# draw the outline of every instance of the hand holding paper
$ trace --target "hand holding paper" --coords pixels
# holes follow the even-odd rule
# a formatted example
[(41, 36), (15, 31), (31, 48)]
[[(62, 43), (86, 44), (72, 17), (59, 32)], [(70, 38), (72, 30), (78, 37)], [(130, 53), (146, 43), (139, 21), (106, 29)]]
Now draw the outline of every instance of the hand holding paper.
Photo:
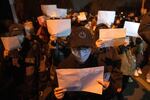
[(9, 51), (8, 50), (4, 50), (4, 54), (3, 52), (4, 57), (5, 57), (9, 55)]
[(104, 90), (108, 88), (110, 84), (110, 82), (108, 81), (103, 81), (103, 82), (99, 80), (98, 81), (97, 80), (98, 84), (102, 85)]
[(102, 47), (103, 43), (104, 45), (104, 41), (103, 41), (99, 39), (98, 39), (95, 44), (97, 45), (95, 46), (99, 48)]
[(66, 91), (66, 89), (61, 87), (57, 87), (56, 89), (55, 87), (54, 94), (57, 99), (62, 99), (63, 98)]
[(46, 18), (47, 20), (46, 16), (40, 16), (37, 18), (39, 25), (44, 26), (46, 26)]
[(101, 80), (103, 83), (103, 77), (104, 67), (102, 66), (98, 67), (89, 68), (75, 69), (57, 69), (57, 71), (56, 69), (57, 75), (59, 86), (67, 89), (67, 91), (85, 91), (94, 93), (98, 94), (102, 94), (102, 87), (97, 81), (97, 80)]

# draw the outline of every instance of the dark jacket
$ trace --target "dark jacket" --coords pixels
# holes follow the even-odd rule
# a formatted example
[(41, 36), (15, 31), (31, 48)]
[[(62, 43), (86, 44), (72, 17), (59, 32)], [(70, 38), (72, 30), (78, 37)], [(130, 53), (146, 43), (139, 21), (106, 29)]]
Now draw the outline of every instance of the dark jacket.
[[(64, 97), (63, 100), (97, 100), (97, 99), (101, 100), (99, 99), (104, 100), (110, 100), (110, 99), (114, 94), (116, 92), (115, 90), (117, 89), (114, 89), (118, 86), (115, 86), (118, 85), (119, 87), (120, 85), (117, 84), (116, 83), (116, 82), (120, 82), (120, 84), (122, 80), (119, 79), (121, 79), (120, 76), (121, 75), (119, 69), (117, 69), (117, 66), (112, 72), (111, 78), (112, 77), (110, 80), (111, 82), (110, 81), (110, 85), (103, 93), (103, 95), (99, 95), (97, 94), (91, 93), (80, 91), (76, 92), (74, 91), (70, 92), (72, 91), (68, 91), (66, 92)], [(81, 64), (81, 63), (76, 60), (75, 56), (71, 54), (70, 56), (62, 61), (57, 68), (59, 69), (76, 68), (86, 68), (91, 67), (104, 66), (102, 65), (106, 66), (105, 65), (101, 63), (101, 64), (97, 61), (99, 60), (97, 55), (94, 54), (90, 55), (90, 56), (86, 62)], [(117, 63), (116, 61), (113, 65), (112, 63), (112, 66), (116, 66), (115, 63), (117, 64)], [(107, 60), (109, 59), (104, 59)], [(112, 60), (111, 62), (113, 62)], [(105, 63), (107, 63), (106, 61)], [(117, 78), (118, 77), (120, 78)]]
[(143, 38), (144, 42), (145, 40), (147, 44), (148, 43), (150, 46), (150, 10), (147, 14), (142, 17), (142, 22), (141, 20), (140, 26), (138, 31), (139, 35)]
[(108, 48), (103, 48), (99, 50), (98, 57), (98, 65), (103, 65), (105, 67), (104, 71), (106, 72), (110, 72), (111, 74), (111, 78), (110, 82), (111, 82), (113, 87), (115, 90), (116, 91), (117, 89), (122, 87), (122, 72), (120, 71), (121, 65), (121, 59), (118, 53), (117, 48), (113, 47), (106, 47)]

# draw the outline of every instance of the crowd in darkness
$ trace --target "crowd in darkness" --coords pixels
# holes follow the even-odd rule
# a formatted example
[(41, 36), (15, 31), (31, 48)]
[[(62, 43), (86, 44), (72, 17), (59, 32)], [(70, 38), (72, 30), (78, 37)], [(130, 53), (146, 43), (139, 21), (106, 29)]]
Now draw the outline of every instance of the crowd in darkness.
[[(135, 2), (128, 2), (131, 0), (124, 0), (124, 2), (117, 0), (88, 0), (89, 3), (85, 7), (79, 6), (82, 8), (75, 7), (73, 0), (15, 0), (14, 4), (19, 22), (20, 23), (13, 23), (13, 19), (11, 13), (7, 13), (12, 11), (8, 5), (7, 11), (2, 11), (4, 14), (4, 16), (0, 16), (0, 27), (3, 26), (0, 30), (0, 37), (11, 37), (16, 36), (19, 38), (21, 46), (20, 48), (16, 48), (12, 50), (6, 50), (4, 44), (0, 38), (0, 98), (8, 99), (21, 100), (37, 100), (40, 98), (44, 100), (46, 99), (51, 100), (63, 99), (64, 100), (96, 100), (95, 98), (110, 100), (115, 97), (116, 97), (120, 100), (124, 99), (122, 94), (127, 85), (131, 75), (140, 76), (137, 74), (142, 74), (141, 70), (149, 61), (150, 54), (149, 51), (149, 35), (147, 35), (147, 31), (143, 30), (142, 26), (140, 26), (139, 32), (141, 33), (142, 38), (136, 37), (126, 37), (129, 41), (122, 44), (116, 47), (103, 47), (103, 41), (99, 40), (99, 29), (119, 28), (123, 28), (124, 22), (127, 21), (142, 23), (142, 25), (149, 21), (149, 13), (145, 13), (148, 17), (144, 20), (141, 18), (146, 15), (141, 15), (141, 4), (140, 0), (132, 0)], [(102, 83), (105, 88), (102, 96), (90, 93), (82, 92), (74, 92), (66, 91), (66, 89), (58, 86), (58, 83), (56, 75), (56, 69), (79, 68), (83, 68), (96, 67), (99, 66), (104, 66), (104, 73), (110, 74), (110, 78)], [(55, 36), (48, 32), (47, 27), (46, 21), (48, 17), (42, 13), (40, 6), (42, 4), (57, 4), (58, 7), (63, 8), (67, 8), (68, 12), (66, 18), (71, 18), (71, 32), (70, 36), (64, 37), (59, 37)], [(103, 23), (96, 25), (97, 17), (96, 12), (103, 9), (104, 10), (115, 10), (116, 12), (115, 20), (113, 24), (109, 26), (107, 24)], [(85, 11), (87, 19), (86, 21), (80, 21), (77, 16), (80, 11)], [(44, 90), (48, 88), (49, 94), (45, 97)], [(2, 4), (9, 4), (8, 0), (3, 0)], [(147, 11), (149, 11), (149, 4), (145, 2)], [(30, 29), (26, 30), (24, 25), (29, 25)], [(146, 78), (150, 81), (150, 76)], [(134, 74), (136, 70), (138, 73)], [(58, 18), (52, 18), (55, 19), (60, 19)], [(2, 7), (5, 9), (4, 5)], [(129, 6), (125, 6), (129, 4)], [(149, 0), (145, 1), (148, 2)]]

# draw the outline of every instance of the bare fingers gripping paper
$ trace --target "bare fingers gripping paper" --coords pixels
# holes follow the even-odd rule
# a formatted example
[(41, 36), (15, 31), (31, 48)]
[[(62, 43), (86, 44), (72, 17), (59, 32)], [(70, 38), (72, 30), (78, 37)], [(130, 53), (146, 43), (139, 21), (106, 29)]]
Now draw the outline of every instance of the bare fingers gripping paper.
[(83, 91), (90, 92), (98, 94), (102, 94), (102, 85), (101, 85), (96, 81), (98, 80), (102, 82), (103, 82), (103, 78), (104, 68), (103, 66), (99, 66), (99, 67), (88, 68), (74, 69), (58, 69), (56, 70), (58, 79), (59, 87), (67, 88), (67, 91)]

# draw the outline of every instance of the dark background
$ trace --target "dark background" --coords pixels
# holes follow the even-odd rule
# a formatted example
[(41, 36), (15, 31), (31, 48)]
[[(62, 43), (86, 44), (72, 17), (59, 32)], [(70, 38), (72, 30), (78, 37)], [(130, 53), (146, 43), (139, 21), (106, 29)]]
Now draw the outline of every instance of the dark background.
[[(70, 8), (76, 10), (74, 11), (79, 11), (84, 10), (92, 13), (93, 14), (97, 14), (97, 11), (101, 9), (102, 10), (113, 10), (120, 11), (118, 10), (125, 11), (131, 11), (131, 10), (138, 13), (140, 12), (141, 5), (142, 0), (14, 0), (15, 2), (14, 4), (16, 9), (17, 15), (20, 21), (21, 22), (22, 22), (29, 19), (36, 19), (37, 16), (42, 15), (40, 8), (40, 4), (57, 4), (57, 7), (64, 8)], [(1, 30), (3, 26), (8, 26), (4, 24), (8, 24), (10, 20), (14, 20), (13, 19), (9, 3), (9, 0), (0, 0), (0, 24)], [(150, 6), (150, 0), (146, 0), (146, 2), (145, 4), (148, 9)]]

